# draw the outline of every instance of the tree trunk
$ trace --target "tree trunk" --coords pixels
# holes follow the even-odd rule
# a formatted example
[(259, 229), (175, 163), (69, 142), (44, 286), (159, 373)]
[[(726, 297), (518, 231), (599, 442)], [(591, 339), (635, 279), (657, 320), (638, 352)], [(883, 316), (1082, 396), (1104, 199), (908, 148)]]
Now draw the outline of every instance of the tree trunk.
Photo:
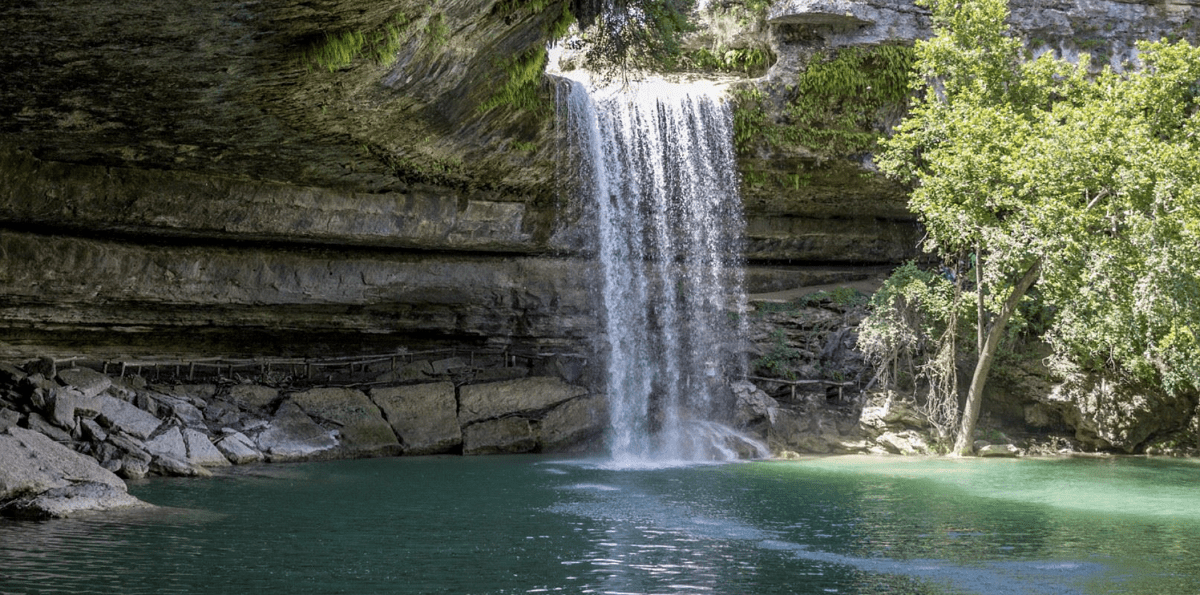
[(969, 390), (959, 432), (952, 453), (956, 456), (967, 456), (973, 454), (973, 435), (980, 411), (983, 392), (992, 363), (1008, 320), (1019, 304), (1021, 299), (1040, 274), (1041, 259), (1038, 259), (1024, 274), (1007, 298), (988, 331), (980, 353)]

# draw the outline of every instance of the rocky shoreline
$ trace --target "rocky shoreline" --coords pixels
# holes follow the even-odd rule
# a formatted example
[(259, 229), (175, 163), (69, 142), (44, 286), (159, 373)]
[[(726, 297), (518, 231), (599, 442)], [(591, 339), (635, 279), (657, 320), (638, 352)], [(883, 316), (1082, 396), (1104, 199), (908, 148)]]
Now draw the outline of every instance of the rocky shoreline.
[[(231, 465), (404, 455), (590, 452), (601, 449), (608, 408), (583, 358), (558, 355), (516, 361), (509, 353), (462, 357), (451, 353), (419, 360), (420, 354), (344, 363), (338, 373), (286, 373), (262, 364), (256, 373), (240, 374), (230, 365), (196, 376), (194, 366), (112, 371), (94, 361), (69, 360), (65, 367), (47, 358), (0, 364), (0, 517), (59, 518), (83, 511), (145, 505), (127, 493), (124, 481), (151, 476), (206, 476)], [(754, 300), (747, 322), (750, 378), (724, 382), (732, 408), (726, 421), (736, 435), (761, 440), (778, 459), (840, 454), (933, 455), (944, 447), (914, 396), (876, 385), (856, 345), (857, 327), (867, 310), (861, 291), (816, 291), (775, 301)], [(1196, 403), (1165, 400), (1148, 390), (1121, 401), (1088, 389), (1108, 385), (1074, 378), (1054, 380), (1031, 361), (1018, 361), (1003, 368), (977, 431), (976, 455), (1000, 457), (1095, 454), (1196, 455), (1200, 448), (1200, 417)], [(728, 448), (752, 457), (745, 444), (729, 443)]]
[(571, 452), (588, 447), (602, 434), (603, 399), (559, 376), (537, 374), (553, 368), (574, 375), (572, 366), (557, 361), (539, 371), (517, 366), (483, 367), (452, 358), (409, 361), (381, 373), (359, 372), (374, 377), (367, 388), (340, 386), (273, 386), (218, 377), (209, 383), (148, 382), (140, 376), (114, 377), (84, 366), (49, 371), (45, 360), (0, 364), (0, 517), (37, 518), (65, 516), (83, 510), (101, 510), (139, 505), (121, 481), (152, 476), (208, 476), (216, 468), (242, 464), (406, 455)]

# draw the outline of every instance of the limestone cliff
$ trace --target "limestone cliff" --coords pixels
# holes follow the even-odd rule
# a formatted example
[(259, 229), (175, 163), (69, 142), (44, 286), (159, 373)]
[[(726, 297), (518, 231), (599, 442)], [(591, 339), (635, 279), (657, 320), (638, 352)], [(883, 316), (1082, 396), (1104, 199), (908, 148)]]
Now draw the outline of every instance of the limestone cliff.
[[(566, 1), (275, 0), (249, 3), (219, 0), (15, 0), (0, 15), (0, 338), (8, 351), (30, 354), (51, 345), (70, 352), (102, 344), (157, 350), (342, 351), (422, 342), (561, 350), (584, 350), (594, 319), (584, 237), (554, 134), (551, 84), (536, 71), (546, 38), (562, 24)], [(874, 174), (864, 151), (830, 151), (796, 142), (765, 146), (751, 139), (741, 157), (748, 228), (746, 255), (758, 265), (892, 263), (912, 255), (921, 233), (904, 208), (904, 190)], [(764, 99), (764, 118), (781, 119), (782, 94), (815, 60), (843, 47), (907, 44), (929, 32), (926, 13), (904, 0), (780, 0), (745, 31), (711, 28), (694, 42), (762, 48), (769, 64), (742, 57)], [(1014, 21), (1028, 36), (1031, 51), (1100, 51), (1117, 65), (1135, 39), (1171, 33), (1195, 38), (1200, 8), (1194, 0), (1147, 2), (1021, 0), (1014, 5)], [(505, 94), (508, 84), (534, 70), (521, 102)], [(781, 274), (752, 274), (782, 288), (799, 275), (790, 268)], [(884, 110), (870, 124), (883, 131), (899, 114)]]

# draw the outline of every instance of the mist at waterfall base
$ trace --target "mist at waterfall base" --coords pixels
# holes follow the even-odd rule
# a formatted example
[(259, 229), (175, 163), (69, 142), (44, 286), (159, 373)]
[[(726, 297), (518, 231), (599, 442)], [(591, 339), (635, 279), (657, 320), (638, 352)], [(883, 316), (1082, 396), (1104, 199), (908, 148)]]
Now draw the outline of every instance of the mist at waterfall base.
[(745, 376), (745, 359), (740, 346), (745, 298), (742, 288), (741, 244), (744, 227), (732, 143), (732, 115), (717, 89), (705, 83), (677, 84), (654, 80), (589, 90), (582, 81), (566, 80), (560, 93), (558, 114), (577, 160), (581, 199), (594, 207), (596, 257), (600, 266), (606, 387), (610, 410), (609, 446), (614, 467), (631, 468), (768, 456), (765, 446), (720, 422), (731, 417), (733, 400), (728, 381)]

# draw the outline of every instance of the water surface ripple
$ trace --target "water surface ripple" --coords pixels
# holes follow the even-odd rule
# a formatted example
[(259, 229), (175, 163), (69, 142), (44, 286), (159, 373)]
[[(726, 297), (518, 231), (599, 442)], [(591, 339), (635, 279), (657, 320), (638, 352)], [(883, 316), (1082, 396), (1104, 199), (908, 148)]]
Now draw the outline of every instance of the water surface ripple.
[(677, 593), (1036, 594), (1194, 593), (1200, 581), (1200, 498), (1196, 494), (1197, 463), (1138, 459), (977, 461), (852, 457), (629, 470), (607, 469), (605, 462), (524, 456), (399, 458), (240, 468), (234, 475), (213, 479), (157, 479), (132, 486), (135, 494), (163, 509), (41, 522), (0, 521), (0, 594), (53, 593)]

